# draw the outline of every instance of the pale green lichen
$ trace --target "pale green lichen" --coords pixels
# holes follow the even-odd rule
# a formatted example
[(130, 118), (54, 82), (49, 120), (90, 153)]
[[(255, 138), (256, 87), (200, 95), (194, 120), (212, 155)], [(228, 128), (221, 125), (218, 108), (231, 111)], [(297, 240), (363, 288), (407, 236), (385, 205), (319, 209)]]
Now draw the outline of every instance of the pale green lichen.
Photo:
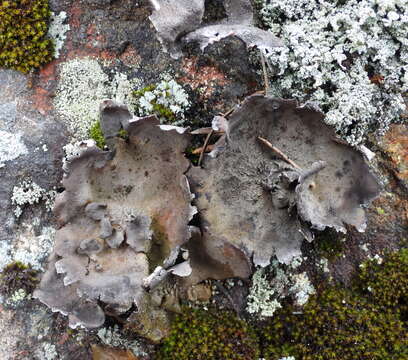
[(20, 156), (28, 153), (28, 151), (23, 141), (22, 142), (21, 134), (15, 133), (11, 133), (4, 131), (0, 130), (0, 168), (5, 167), (5, 162), (14, 160)]
[(132, 92), (136, 99), (135, 110), (139, 116), (144, 116), (152, 114), (156, 114), (163, 124), (182, 125), (185, 123), (185, 111), (189, 109), (190, 105), (188, 95), (181, 85), (177, 83), (174, 79), (170, 79), (166, 78), (159, 83), (150, 85), (142, 89)]
[(300, 274), (296, 274), (291, 276), (291, 280), (293, 284), (289, 290), (289, 293), (293, 294), (295, 298), (295, 303), (300, 306), (302, 306), (306, 304), (309, 298), (309, 296), (315, 293), (315, 290), (308, 277), (306, 271)]
[(278, 261), (273, 261), (269, 267), (259, 268), (254, 274), (252, 280), (252, 285), (247, 300), (247, 312), (251, 314), (255, 314), (262, 318), (273, 316), (276, 310), (282, 307), (280, 302), (287, 296), (293, 297), (294, 301), (297, 306), (303, 306), (308, 300), (310, 295), (316, 292), (308, 277), (306, 272), (298, 273), (291, 273), (299, 266), (296, 260), (294, 269), (292, 266), (286, 267), (282, 266)]
[(52, 227), (46, 227), (42, 228), (40, 235), (36, 235), (33, 224), (23, 224), (19, 227), (23, 230), (15, 234), (14, 241), (11, 243), (5, 240), (0, 242), (0, 272), (9, 264), (13, 262), (19, 262), (25, 265), (31, 265), (34, 270), (43, 270), (42, 264), (49, 254), (52, 248), (56, 230)]
[(135, 340), (128, 340), (121, 335), (118, 325), (114, 325), (113, 327), (109, 328), (102, 328), (98, 330), (97, 335), (103, 344), (114, 347), (131, 350), (136, 356), (147, 356), (146, 352), (143, 351), (139, 342)]
[(56, 190), (52, 189), (48, 191), (42, 188), (37, 184), (30, 179), (25, 179), (18, 185), (13, 187), (11, 199), (12, 204), (16, 206), (14, 211), (14, 215), (18, 218), (20, 217), (23, 211), (24, 206), (37, 204), (41, 202), (45, 204), (47, 211), (51, 211), (52, 210), (56, 194)]
[(58, 358), (58, 354), (56, 350), (56, 346), (53, 344), (47, 342), (43, 342), (41, 346), (41, 348), (36, 351), (36, 359), (41, 360), (53, 360)]
[(13, 307), (17, 307), (23, 303), (25, 301), (31, 299), (31, 295), (27, 293), (24, 289), (18, 289), (6, 300), (6, 304), (9, 306)]
[(400, 120), (400, 115), (406, 108), (403, 97), (408, 88), (408, 4), (406, 0), (352, 0), (342, 1), (320, 0), (256, 0), (262, 21), (270, 31), (284, 41), (285, 46), (274, 48), (266, 55), (273, 69), (271, 89), (274, 96), (293, 97), (310, 106), (321, 110), (326, 114), (325, 121), (336, 128), (341, 136), (353, 145), (361, 143), (374, 129), (381, 133), (388, 128), (389, 124)]
[(70, 24), (64, 24), (65, 20), (67, 19), (67, 15), (65, 11), (61, 11), (59, 14), (51, 13), (51, 18), (48, 31), (48, 36), (53, 39), (54, 45), (54, 57), (57, 58), (59, 57), (61, 49), (62, 49), (66, 38), (66, 32), (70, 30)]
[(131, 94), (132, 90), (139, 85), (138, 79), (129, 80), (126, 75), (119, 73), (112, 73), (112, 80), (104, 71), (97, 59), (89, 58), (76, 58), (61, 64), (59, 70), (60, 79), (57, 88), (54, 104), (56, 111), (66, 123), (74, 139), (79, 140), (83, 140), (89, 138), (89, 129), (99, 118), (99, 107), (101, 102), (108, 98), (124, 104), (129, 105), (132, 109), (134, 100)]

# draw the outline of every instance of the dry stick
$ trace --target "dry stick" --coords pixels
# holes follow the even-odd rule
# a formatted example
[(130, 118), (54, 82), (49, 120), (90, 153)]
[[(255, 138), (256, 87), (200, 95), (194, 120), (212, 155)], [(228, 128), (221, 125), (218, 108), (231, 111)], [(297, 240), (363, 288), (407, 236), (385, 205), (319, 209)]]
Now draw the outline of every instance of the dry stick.
[(211, 137), (214, 132), (214, 130), (211, 130), (209, 134), (207, 136), (204, 143), (201, 154), (200, 155), (198, 162), (198, 166), (202, 166), (201, 165), (206, 148)]
[(236, 106), (233, 106), (233, 107), (229, 109), (226, 113), (220, 113), (220, 115), (226, 118), (235, 110)]
[(259, 140), (268, 147), (280, 156), (284, 160), (295, 168), (300, 169), (301, 169), (301, 167), (287, 157), (284, 153), (274, 146), (268, 141), (265, 139), (261, 137), (258, 137)]
[(266, 66), (265, 62), (265, 58), (263, 53), (262, 50), (260, 50), (261, 58), (262, 69), (264, 77), (265, 93), (268, 94), (269, 92), (269, 83)]

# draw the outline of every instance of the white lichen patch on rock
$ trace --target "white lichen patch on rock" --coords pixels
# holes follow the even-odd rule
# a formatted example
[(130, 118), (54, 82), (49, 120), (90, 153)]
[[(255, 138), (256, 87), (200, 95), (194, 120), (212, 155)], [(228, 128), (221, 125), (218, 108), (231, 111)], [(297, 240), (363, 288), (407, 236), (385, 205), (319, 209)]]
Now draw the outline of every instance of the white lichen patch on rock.
[[(281, 308), (281, 304), (279, 302), (275, 297), (280, 297), (277, 289), (273, 288), (270, 284), (266, 277), (265, 272), (265, 268), (260, 268), (254, 273), (252, 281), (252, 285), (248, 296), (248, 300), (247, 311), (251, 314), (259, 314), (260, 317), (268, 317), (272, 316), (277, 309)], [(285, 286), (288, 280), (286, 277), (282, 278), (283, 286)]]
[[(165, 79), (156, 85), (154, 89), (150, 91), (146, 91), (137, 101), (136, 107), (139, 116), (146, 116), (155, 113), (154, 108), (154, 104), (160, 105), (170, 110), (174, 114), (177, 120), (171, 123), (174, 125), (183, 125), (185, 121), (185, 112), (190, 106), (188, 95), (181, 85), (177, 83), (174, 79)], [(166, 118), (156, 113), (162, 123), (166, 123)]]
[(57, 86), (56, 96), (54, 100), (54, 106), (58, 113), (68, 126), (74, 139), (79, 140), (83, 140), (89, 138), (89, 130), (93, 123), (97, 122), (99, 115), (99, 108), (100, 104), (104, 99), (109, 98), (128, 105), (132, 105), (132, 99), (131, 90), (138, 86), (138, 80), (129, 80), (126, 75), (119, 73), (112, 74), (112, 80), (103, 70), (97, 59), (86, 57), (88, 58), (75, 58), (60, 65), (59, 70), (60, 79)]
[(63, 169), (66, 173), (68, 165), (73, 159), (74, 159), (80, 156), (84, 150), (85, 151), (88, 148), (96, 145), (95, 141), (91, 139), (70, 143), (62, 147), (65, 153), (65, 155), (63, 159)]
[(70, 30), (70, 24), (64, 24), (67, 17), (66, 11), (61, 11), (59, 14), (51, 13), (51, 18), (48, 32), (48, 36), (52, 38), (54, 42), (54, 57), (57, 58), (59, 57), (61, 49), (62, 49), (66, 38), (66, 32)]
[(308, 302), (309, 296), (315, 293), (315, 290), (308, 277), (306, 272), (305, 272), (291, 276), (291, 280), (293, 283), (292, 287), (289, 290), (290, 293), (294, 295), (296, 304), (302, 306)]
[(18, 218), (20, 217), (23, 211), (23, 207), (27, 205), (39, 204), (42, 200), (44, 202), (47, 210), (51, 212), (56, 195), (56, 191), (53, 189), (48, 191), (44, 189), (30, 179), (25, 179), (27, 180), (23, 180), (21, 184), (13, 187), (11, 199), (12, 204), (17, 206), (14, 211), (14, 215)]
[(27, 300), (31, 299), (31, 295), (27, 293), (24, 289), (18, 289), (7, 299), (6, 303), (7, 305), (15, 308), (22, 304), (25, 300)]
[(0, 130), (0, 168), (5, 167), (5, 162), (13, 160), (20, 156), (28, 153), (28, 151), (23, 141), (22, 142), (21, 134), (15, 134)]
[(404, 0), (383, 0), (367, 1), (351, 0), (340, 2), (309, 0), (296, 1), (288, 0), (279, 0), (271, 2), (266, 0), (257, 0), (261, 18), (263, 22), (273, 34), (284, 40), (286, 46), (274, 48), (267, 56), (275, 72), (272, 83), (272, 92), (274, 96), (295, 97), (301, 101), (321, 110), (326, 114), (325, 121), (336, 128), (339, 133), (350, 143), (354, 145), (361, 143), (371, 130), (385, 131), (391, 123), (397, 121), (405, 106), (402, 94), (408, 90), (408, 2)]
[(30, 264), (34, 270), (44, 270), (42, 264), (51, 251), (54, 240), (55, 229), (51, 227), (44, 227), (39, 235), (36, 237), (32, 224), (26, 225), (21, 226), (26, 230), (18, 235), (16, 240), (11, 248), (11, 252), (13, 261), (18, 261), (26, 265)]
[(98, 330), (97, 335), (101, 342), (106, 345), (112, 347), (131, 350), (135, 356), (145, 356), (147, 355), (145, 351), (143, 351), (139, 342), (135, 340), (129, 340), (125, 338), (121, 335), (120, 331), (117, 325), (112, 326), (114, 327), (108, 328), (102, 328)]
[(47, 342), (43, 342), (45, 343), (42, 343), (41, 348), (37, 350), (35, 355), (37, 360), (53, 360), (58, 358), (58, 354), (56, 350), (56, 346), (53, 344)]
[(306, 271), (298, 274), (292, 273), (293, 268), (289, 266), (289, 271), (276, 261), (273, 261), (269, 267), (259, 268), (254, 274), (252, 280), (252, 285), (247, 300), (247, 312), (251, 314), (255, 314), (262, 318), (273, 316), (275, 311), (282, 307), (280, 301), (288, 296), (292, 296), (297, 306), (303, 306), (307, 302), (310, 295), (316, 292), (308, 277)]
[(44, 227), (39, 235), (36, 235), (32, 224), (22, 224), (21, 229), (24, 229), (15, 235), (15, 240), (11, 243), (5, 240), (0, 242), (0, 272), (9, 264), (16, 261), (20, 262), (26, 265), (31, 265), (33, 269), (39, 270), (43, 270), (42, 264), (51, 251), (54, 240), (55, 229), (51, 227)]

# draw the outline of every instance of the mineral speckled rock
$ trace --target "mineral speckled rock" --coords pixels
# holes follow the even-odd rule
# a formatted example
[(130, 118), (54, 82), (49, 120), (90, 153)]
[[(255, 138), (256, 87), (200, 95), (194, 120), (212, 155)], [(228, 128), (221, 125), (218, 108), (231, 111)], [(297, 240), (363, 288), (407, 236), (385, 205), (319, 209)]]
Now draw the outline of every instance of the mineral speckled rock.
[[(351, 225), (362, 231), (365, 227), (364, 209), (360, 208), (379, 193), (379, 186), (360, 152), (336, 141), (334, 130), (322, 122), (323, 114), (310, 109), (297, 107), (296, 102), (271, 98), (260, 95), (253, 95), (245, 100), (230, 116), (228, 127), (228, 140), (225, 134), (217, 143), (223, 148), (214, 150), (216, 157), (206, 156), (203, 169), (194, 166), (188, 173), (201, 219), (202, 242), (189, 243), (193, 271), (192, 278), (203, 279), (210, 272), (213, 277), (238, 276), (245, 277), (250, 274), (251, 259), (255, 265), (266, 266), (274, 254), (280, 262), (288, 263), (296, 256), (301, 254), (300, 247), (304, 237), (310, 241), (313, 237), (310, 228), (321, 229), (332, 227), (339, 231), (345, 231), (346, 224)], [(261, 136), (268, 140), (300, 168), (292, 167), (257, 138)]]
[[(82, 310), (85, 306), (99, 308), (98, 301), (126, 309), (145, 295), (141, 282), (149, 275), (149, 267), (158, 266), (176, 249), (190, 238), (189, 222), (196, 210), (191, 204), (192, 198), (185, 173), (190, 165), (183, 153), (190, 137), (182, 131), (170, 127), (163, 130), (156, 117), (134, 118), (127, 126), (129, 141), (118, 138), (114, 138), (114, 151), (110, 152), (93, 147), (86, 149), (77, 157), (70, 160), (67, 165), (67, 173), (63, 180), (65, 191), (58, 196), (54, 210), (60, 227), (56, 234), (54, 250), (51, 256), (48, 269), (35, 293), (36, 297), (53, 309), (69, 315), (71, 325), (81, 325), (89, 327), (99, 326), (101, 322), (100, 311), (94, 311), (95, 317)], [(103, 108), (104, 112), (120, 113), (116, 121), (121, 121), (124, 108), (112, 102)], [(172, 274), (186, 274), (186, 267), (177, 263), (178, 267), (172, 270)]]

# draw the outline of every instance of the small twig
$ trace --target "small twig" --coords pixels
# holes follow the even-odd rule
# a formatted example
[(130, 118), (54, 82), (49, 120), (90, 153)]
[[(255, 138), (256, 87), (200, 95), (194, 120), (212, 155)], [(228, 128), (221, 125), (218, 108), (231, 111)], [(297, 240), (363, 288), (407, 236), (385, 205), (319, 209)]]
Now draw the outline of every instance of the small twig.
[(220, 115), (226, 118), (235, 110), (236, 106), (235, 106), (231, 108), (225, 113), (220, 113)]
[[(200, 153), (202, 152), (204, 148), (203, 146), (195, 149), (191, 152), (194, 155), (202, 154)], [(207, 144), (207, 148), (206, 146), (205, 152), (210, 152), (214, 149), (214, 145), (213, 144), (209, 144), (208, 146)]]
[(262, 69), (264, 78), (265, 93), (268, 94), (270, 89), (269, 84), (269, 83), (266, 66), (264, 54), (263, 54), (262, 50), (260, 50), (261, 58)]
[(268, 141), (265, 139), (261, 137), (258, 137), (259, 140), (269, 148), (279, 155), (280, 157), (288, 163), (295, 168), (300, 169), (301, 169), (301, 167), (287, 157), (284, 153), (274, 146)]
[(204, 143), (201, 154), (200, 155), (198, 162), (198, 166), (202, 166), (201, 165), (206, 148), (211, 137), (214, 132), (212, 129), (209, 134), (207, 136)]

